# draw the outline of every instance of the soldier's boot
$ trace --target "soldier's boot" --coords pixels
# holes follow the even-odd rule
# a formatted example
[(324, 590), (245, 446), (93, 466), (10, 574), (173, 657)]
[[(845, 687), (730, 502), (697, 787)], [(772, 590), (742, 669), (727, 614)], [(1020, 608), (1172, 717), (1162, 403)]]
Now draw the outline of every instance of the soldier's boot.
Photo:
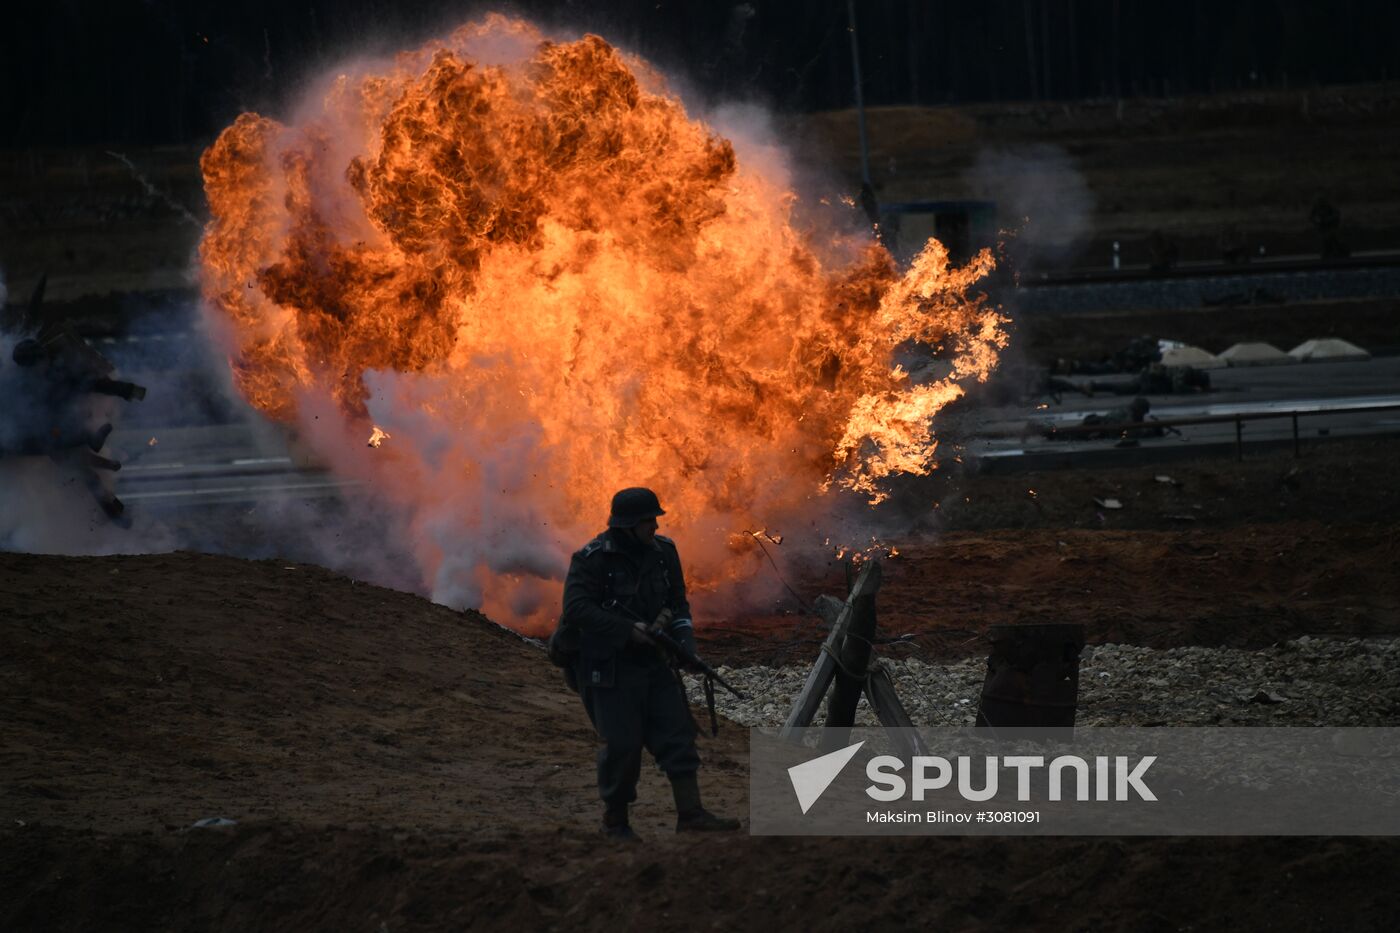
[(677, 832), (735, 831), (741, 828), (740, 822), (735, 819), (720, 817), (707, 810), (702, 806), (697, 775), (692, 773), (670, 775), (671, 784), (677, 812)]
[(105, 494), (99, 500), (99, 505), (110, 520), (119, 521), (124, 518), (125, 506), (115, 495)]
[(610, 839), (629, 841), (639, 841), (639, 838), (630, 826), (627, 806), (623, 805), (619, 807), (609, 806), (605, 809), (603, 817), (603, 834)]

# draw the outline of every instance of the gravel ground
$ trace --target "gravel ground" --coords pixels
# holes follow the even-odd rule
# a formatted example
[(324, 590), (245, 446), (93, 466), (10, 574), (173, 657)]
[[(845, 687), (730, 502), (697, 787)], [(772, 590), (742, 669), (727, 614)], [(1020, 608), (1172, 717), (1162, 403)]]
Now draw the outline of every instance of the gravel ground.
[[(1400, 639), (1319, 639), (1306, 636), (1261, 650), (1193, 647), (1158, 649), (1121, 645), (1086, 647), (1081, 661), (1078, 724), (1099, 726), (1214, 725), (1381, 726), (1400, 724)], [(913, 722), (926, 726), (970, 726), (974, 722), (985, 671), (984, 659), (964, 659), (943, 664), (886, 659), (899, 694)], [(795, 666), (719, 668), (723, 676), (749, 697), (743, 702), (717, 689), (717, 710), (745, 727), (781, 725), (810, 668)], [(878, 724), (863, 698), (857, 713), (857, 725)], [(687, 678), (691, 702), (704, 704), (699, 681)]]

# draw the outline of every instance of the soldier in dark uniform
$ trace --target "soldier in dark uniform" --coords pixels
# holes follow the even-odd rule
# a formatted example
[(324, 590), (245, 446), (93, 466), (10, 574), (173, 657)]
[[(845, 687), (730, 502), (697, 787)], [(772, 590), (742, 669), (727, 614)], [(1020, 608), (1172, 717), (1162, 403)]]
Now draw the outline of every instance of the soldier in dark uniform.
[(40, 328), (36, 337), (17, 342), (11, 355), (15, 364), (25, 371), (31, 390), (27, 399), (37, 431), (31, 431), (14, 445), (23, 454), (55, 454), (85, 446), (91, 451), (80, 462), (91, 468), (83, 472), (84, 481), (109, 519), (125, 524), (124, 505), (91, 470), (119, 470), (120, 462), (98, 455), (114, 427), (109, 422), (92, 429), (85, 422), (82, 399), (85, 394), (109, 395), (130, 401), (144, 399), (146, 391), (142, 385), (110, 379), (114, 366), (90, 346), (66, 323), (49, 321)]
[(654, 625), (661, 625), (671, 637), (693, 651), (694, 637), (682, 569), (674, 542), (656, 533), (656, 518), (664, 513), (654, 492), (643, 488), (628, 488), (614, 495), (607, 529), (573, 556), (564, 589), (563, 614), (550, 650), (570, 665), (586, 710), (601, 739), (597, 762), (599, 791), (604, 804), (604, 833), (615, 838), (636, 839), (628, 821), (628, 807), (635, 799), (644, 747), (671, 781), (678, 816), (677, 831), (738, 830), (738, 820), (719, 818), (702, 807), (697, 777), (700, 761), (695, 745), (696, 728), (678, 674), (647, 632)]
[[(1151, 406), (1147, 399), (1138, 397), (1128, 406), (1112, 409), (1103, 415), (1093, 414), (1087, 415), (1081, 423), (1087, 426), (1102, 425), (1109, 427), (1116, 426), (1116, 430), (1121, 431), (1116, 447), (1136, 447), (1141, 437), (1163, 437), (1168, 430), (1176, 429), (1154, 426), (1145, 420)], [(1099, 439), (1113, 436), (1109, 431), (1104, 433), (1094, 432), (1086, 435), (1087, 439)], [(1122, 427), (1129, 424), (1140, 424), (1144, 427)]]
[(1159, 363), (1152, 363), (1141, 371), (1137, 376), (1128, 381), (1109, 382), (1094, 380), (1090, 382), (1089, 389), (1093, 394), (1107, 392), (1118, 395), (1136, 395), (1181, 394), (1210, 391), (1211, 383), (1208, 373), (1189, 366), (1169, 366)]

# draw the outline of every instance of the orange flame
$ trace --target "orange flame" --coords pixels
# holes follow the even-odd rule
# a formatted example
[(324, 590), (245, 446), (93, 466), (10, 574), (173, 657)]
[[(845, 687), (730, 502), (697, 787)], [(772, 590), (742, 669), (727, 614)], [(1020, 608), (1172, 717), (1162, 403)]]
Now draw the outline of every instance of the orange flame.
[[(314, 408), (322, 416), (313, 443), (338, 445), (325, 426), (330, 409), (361, 442), (371, 422), (396, 438), (372, 460), (345, 460), (411, 516), (413, 545), (433, 597), (516, 617), (545, 612), (569, 553), (597, 530), (611, 492), (626, 485), (651, 484), (661, 493), (695, 586), (702, 590), (750, 575), (757, 564), (746, 528), (776, 528), (812, 511), (832, 484), (880, 500), (883, 478), (934, 469), (937, 443), (929, 419), (972, 379), (986, 379), (1005, 340), (1002, 316), (969, 289), (994, 266), (986, 251), (964, 268), (950, 268), (945, 248), (931, 240), (904, 275), (870, 237), (812, 230), (782, 168), (691, 117), (653, 69), (592, 35), (570, 42), (550, 42), (526, 22), (492, 16), (385, 64), (335, 76), (307, 116), (292, 125), (243, 113), (201, 160), (211, 215), (199, 252), (205, 302), (226, 328), (236, 386), (255, 407), (287, 422)], [(913, 342), (954, 348), (947, 374), (922, 383), (891, 363), (895, 349)]]

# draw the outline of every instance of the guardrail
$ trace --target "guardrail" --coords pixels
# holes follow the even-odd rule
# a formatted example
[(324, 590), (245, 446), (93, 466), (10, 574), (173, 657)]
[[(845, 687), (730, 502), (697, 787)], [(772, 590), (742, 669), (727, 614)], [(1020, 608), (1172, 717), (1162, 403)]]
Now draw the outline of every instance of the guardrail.
[(1308, 256), (1295, 256), (1265, 259), (1253, 259), (1246, 263), (1227, 264), (1222, 262), (1192, 261), (1180, 262), (1167, 269), (1154, 269), (1144, 264), (1135, 264), (1118, 269), (1099, 267), (1051, 272), (1024, 276), (1018, 283), (1020, 288), (1032, 289), (1045, 286), (1066, 286), (1109, 283), (1152, 282), (1202, 278), (1241, 278), (1279, 274), (1356, 271), (1360, 269), (1389, 268), (1400, 264), (1400, 250), (1378, 250), (1352, 256), (1330, 259)]
[(1133, 438), (1137, 432), (1159, 428), (1164, 429), (1194, 425), (1235, 423), (1237, 461), (1243, 459), (1243, 422), (1285, 418), (1291, 418), (1294, 456), (1301, 456), (1301, 443), (1299, 431), (1299, 418), (1310, 415), (1335, 415), (1387, 411), (1400, 409), (1400, 402), (1377, 405), (1326, 407), (1315, 407), (1282, 411), (1249, 412), (1181, 418), (1155, 419), (1133, 422), (1070, 425), (1062, 427), (1048, 425), (1040, 432), (1045, 439), (1054, 440), (1065, 436), (1098, 434), (1109, 436), (1116, 434), (1124, 438)]

